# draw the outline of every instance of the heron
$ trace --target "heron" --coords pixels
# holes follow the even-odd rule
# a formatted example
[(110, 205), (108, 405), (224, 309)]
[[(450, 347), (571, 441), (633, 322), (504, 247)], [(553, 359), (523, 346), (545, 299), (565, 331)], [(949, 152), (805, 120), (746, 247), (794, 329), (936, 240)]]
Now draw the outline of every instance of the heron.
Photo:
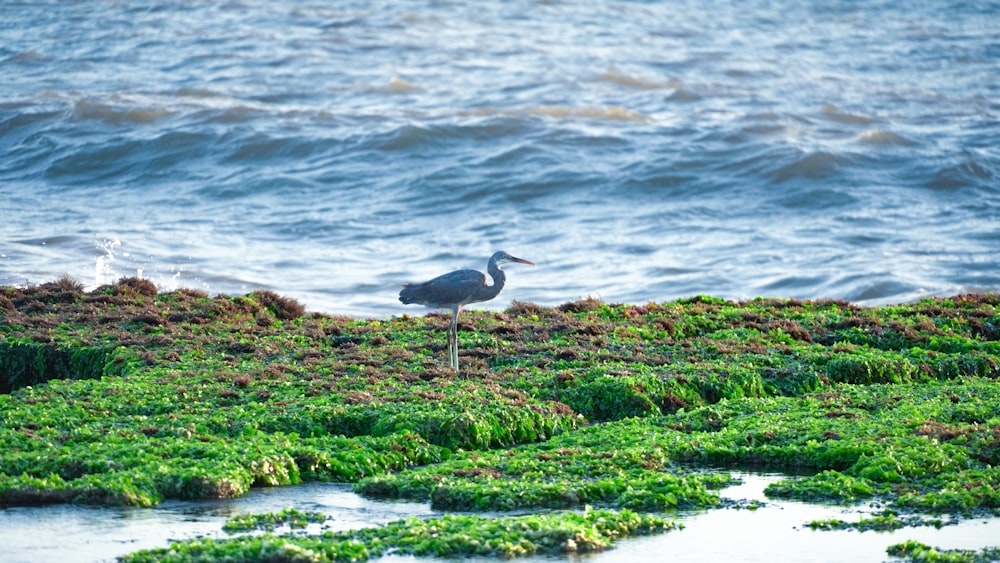
[(452, 369), (458, 370), (458, 354), (457, 321), (461, 308), (467, 304), (492, 300), (502, 291), (506, 281), (506, 276), (500, 265), (508, 263), (517, 263), (535, 266), (533, 262), (515, 257), (503, 251), (496, 251), (488, 261), (487, 270), (493, 280), (493, 284), (488, 286), (486, 277), (482, 272), (469, 269), (456, 270), (422, 283), (405, 283), (399, 294), (399, 300), (404, 304), (420, 304), (436, 309), (451, 308), (452, 316), (448, 331), (449, 364)]

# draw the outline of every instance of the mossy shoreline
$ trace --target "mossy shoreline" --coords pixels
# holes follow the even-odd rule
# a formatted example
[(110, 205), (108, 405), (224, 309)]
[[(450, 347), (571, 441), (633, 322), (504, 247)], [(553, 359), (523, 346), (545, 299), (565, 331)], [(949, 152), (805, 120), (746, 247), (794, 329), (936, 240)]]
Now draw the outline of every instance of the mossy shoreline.
[[(147, 280), (129, 278), (87, 293), (71, 278), (27, 288), (0, 287), (0, 506), (71, 503), (153, 506), (166, 499), (230, 498), (254, 488), (318, 480), (350, 482), (366, 497), (420, 499), (443, 511), (556, 511), (552, 517), (509, 516), (506, 531), (483, 531), (479, 540), (514, 546), (511, 526), (553, 531), (548, 540), (536, 535), (519, 549), (487, 551), (506, 556), (566, 549), (566, 526), (592, 516), (625, 528), (607, 537), (671, 530), (669, 521), (657, 519), (678, 508), (719, 506), (718, 489), (730, 482), (729, 474), (708, 468), (763, 468), (807, 473), (806, 477), (772, 484), (770, 496), (830, 502), (880, 501), (898, 512), (964, 515), (1000, 512), (1000, 294), (964, 295), (882, 307), (860, 307), (844, 301), (760, 299), (737, 303), (707, 296), (644, 305), (608, 304), (589, 299), (552, 308), (517, 302), (501, 313), (470, 311), (460, 319), (461, 371), (446, 368), (445, 316), (362, 319), (308, 313), (295, 301), (265, 290), (231, 298), (186, 289), (162, 294)], [(387, 537), (281, 538), (315, 554), (315, 560), (360, 559), (404, 545), (402, 538), (425, 523), (409, 522)], [(260, 541), (235, 538), (212, 546), (213, 556), (251, 553)], [(141, 553), (134, 560), (157, 560), (182, 551), (188, 560), (209, 559), (208, 552), (177, 547)], [(318, 549), (322, 541), (343, 543), (345, 552)], [(605, 547), (612, 541), (602, 536), (586, 546)], [(478, 553), (465, 544), (451, 555)], [(483, 524), (465, 521), (465, 528), (486, 530)], [(427, 554), (449, 555), (439, 544)]]

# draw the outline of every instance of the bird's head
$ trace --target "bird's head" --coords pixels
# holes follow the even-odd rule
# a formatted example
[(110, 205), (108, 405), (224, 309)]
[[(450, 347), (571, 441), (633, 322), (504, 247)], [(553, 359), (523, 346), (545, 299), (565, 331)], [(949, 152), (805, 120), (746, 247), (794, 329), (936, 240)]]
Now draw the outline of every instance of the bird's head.
[(497, 266), (508, 263), (519, 263), (534, 266), (533, 262), (515, 257), (504, 251), (497, 251), (492, 257), (491, 259)]

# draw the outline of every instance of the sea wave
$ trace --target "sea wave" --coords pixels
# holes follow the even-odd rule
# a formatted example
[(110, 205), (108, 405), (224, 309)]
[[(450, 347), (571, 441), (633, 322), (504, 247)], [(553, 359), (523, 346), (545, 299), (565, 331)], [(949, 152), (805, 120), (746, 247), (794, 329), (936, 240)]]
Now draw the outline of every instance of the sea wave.
[(893, 132), (880, 129), (872, 129), (861, 132), (858, 136), (861, 141), (868, 144), (877, 145), (903, 146), (908, 147), (917, 145), (917, 142), (905, 136)]
[(127, 103), (118, 103), (114, 104), (87, 98), (76, 101), (71, 114), (73, 120), (98, 120), (121, 124), (139, 124), (152, 123), (165, 118), (173, 116), (176, 112), (164, 107), (136, 107)]
[(654, 121), (651, 117), (630, 109), (620, 106), (535, 106), (512, 109), (480, 108), (469, 112), (465, 114), (480, 117), (505, 116), (533, 116), (551, 118), (562, 120), (572, 120), (576, 119), (618, 122), (627, 122), (650, 123)]
[[(592, 294), (616, 301), (659, 300), (702, 292), (737, 298), (775, 292), (794, 297), (838, 297), (877, 302), (972, 288), (1000, 288), (997, 224), (1000, 205), (1000, 113), (990, 79), (995, 73), (995, 39), (976, 4), (936, 7), (881, 3), (826, 8), (785, 0), (726, 10), (697, 2), (641, 4), (489, 2), (466, 5), (420, 2), (378, 7), (295, 2), (199, 3), (159, 0), (154, 5), (103, 3), (24, 4), (0, 26), (0, 150), (0, 283), (41, 282), (68, 273), (90, 283), (139, 272), (167, 288), (185, 285), (232, 293), (264, 286), (301, 298), (311, 308), (355, 314), (396, 314), (398, 284), (460, 267), (477, 267), (498, 247), (536, 261), (540, 267), (515, 273), (507, 297), (553, 304)], [(856, 21), (881, 21), (878, 34), (859, 32)]]

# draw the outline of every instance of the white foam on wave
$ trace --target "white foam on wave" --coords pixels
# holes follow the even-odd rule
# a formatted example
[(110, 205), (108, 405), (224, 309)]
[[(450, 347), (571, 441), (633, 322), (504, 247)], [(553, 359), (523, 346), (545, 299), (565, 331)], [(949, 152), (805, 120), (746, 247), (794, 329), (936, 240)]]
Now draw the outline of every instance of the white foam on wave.
[(172, 291), (181, 287), (183, 268), (173, 267), (166, 269), (166, 276), (157, 274), (161, 273), (156, 265), (150, 266), (148, 261), (139, 259), (131, 252), (124, 249), (124, 245), (121, 239), (113, 236), (102, 240), (94, 246), (100, 253), (94, 260), (94, 276), (91, 284), (85, 284), (85, 290), (91, 291), (101, 286), (111, 284), (125, 277), (136, 277), (149, 280), (155, 284), (160, 291)]
[(116, 260), (115, 252), (122, 244), (120, 240), (116, 238), (105, 239), (97, 245), (97, 249), (104, 253), (96, 257), (95, 263), (93, 284), (90, 289), (98, 287), (105, 284), (112, 283), (120, 277), (113, 265)]

